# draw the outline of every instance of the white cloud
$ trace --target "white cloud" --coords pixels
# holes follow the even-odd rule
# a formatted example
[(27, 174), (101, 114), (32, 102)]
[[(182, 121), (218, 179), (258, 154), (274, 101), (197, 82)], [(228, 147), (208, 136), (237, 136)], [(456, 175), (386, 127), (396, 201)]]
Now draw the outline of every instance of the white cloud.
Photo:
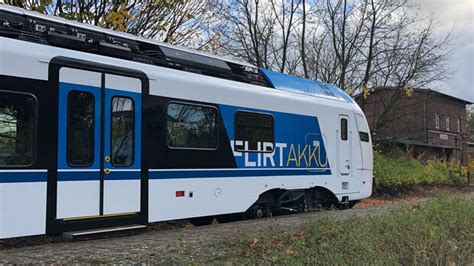
[(453, 77), (444, 84), (440, 89), (454, 96), (474, 102), (474, 0), (416, 0), (420, 8), (416, 11), (426, 15), (432, 14), (441, 25), (439, 29), (440, 36), (451, 32), (453, 40), (453, 52), (452, 59), (449, 63), (448, 69), (454, 73)]

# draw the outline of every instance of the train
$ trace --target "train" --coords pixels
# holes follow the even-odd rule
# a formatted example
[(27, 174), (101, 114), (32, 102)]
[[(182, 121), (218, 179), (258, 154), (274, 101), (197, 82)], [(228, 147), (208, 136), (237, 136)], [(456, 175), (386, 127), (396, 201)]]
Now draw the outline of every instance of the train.
[(256, 67), (250, 64), (140, 37), (0, 4), (0, 239), (88, 230), (187, 219), (197, 224), (207, 224), (213, 219), (235, 214), (245, 214), (251, 217), (311, 210), (331, 206), (350, 206), (372, 194), (373, 164), (372, 144), (368, 124), (363, 112), (352, 98), (337, 86)]

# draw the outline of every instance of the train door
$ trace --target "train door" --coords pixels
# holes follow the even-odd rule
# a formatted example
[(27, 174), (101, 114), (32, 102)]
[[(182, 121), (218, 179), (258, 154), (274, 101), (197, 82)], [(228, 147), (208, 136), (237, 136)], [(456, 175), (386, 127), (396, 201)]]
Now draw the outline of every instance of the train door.
[(343, 115), (339, 115), (339, 127), (337, 139), (338, 139), (337, 144), (338, 154), (337, 152), (338, 158), (338, 167), (340, 176), (350, 176), (351, 170), (351, 152), (350, 121), (349, 116)]
[(141, 83), (139, 79), (113, 75), (105, 74), (105, 82), (104, 135), (103, 150), (104, 148), (103, 187), (103, 210), (102, 215), (121, 214), (131, 214), (140, 212), (141, 172), (141, 159), (140, 155), (141, 139)]
[(125, 216), (140, 213), (141, 185), (141, 158), (140, 154), (141, 106), (141, 80), (123, 76), (63, 67), (59, 71), (58, 116), (58, 151), (56, 195), (56, 220), (68, 221), (115, 216)]

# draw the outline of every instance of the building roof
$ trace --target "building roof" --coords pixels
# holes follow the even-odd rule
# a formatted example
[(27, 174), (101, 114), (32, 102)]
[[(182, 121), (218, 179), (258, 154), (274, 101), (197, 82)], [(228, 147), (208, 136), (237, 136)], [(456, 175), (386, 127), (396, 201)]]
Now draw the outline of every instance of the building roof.
[[(454, 100), (462, 102), (467, 105), (469, 105), (474, 104), (474, 102), (472, 102), (468, 100), (453, 96), (446, 93), (441, 92), (436, 90), (424, 88), (415, 88), (414, 91), (423, 92), (429, 93), (429, 92), (438, 94), (444, 97), (447, 97)], [(392, 86), (387, 86), (385, 87), (378, 87), (375, 89), (370, 89), (369, 92), (379, 91), (386, 90), (396, 90), (400, 88)], [(363, 94), (359, 93), (353, 97), (357, 98), (359, 97)]]

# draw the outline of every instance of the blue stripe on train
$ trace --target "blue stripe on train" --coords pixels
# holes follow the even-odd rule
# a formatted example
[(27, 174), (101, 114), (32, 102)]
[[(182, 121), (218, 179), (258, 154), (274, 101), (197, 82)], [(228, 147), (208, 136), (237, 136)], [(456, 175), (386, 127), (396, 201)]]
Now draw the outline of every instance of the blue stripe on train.
[(59, 172), (57, 177), (58, 181), (76, 181), (95, 180), (100, 180), (100, 175), (99, 171), (95, 172)]
[(1, 173), (0, 174), (0, 183), (17, 183), (36, 182), (46, 182), (47, 180), (47, 173), (45, 172), (3, 172)]
[[(247, 177), (270, 176), (295, 176), (326, 175), (330, 175), (331, 173), (330, 169), (323, 169), (315, 171), (309, 171), (306, 169), (281, 169), (277, 170), (273, 169), (257, 170), (236, 170), (195, 170), (191, 171), (169, 170), (150, 171), (149, 176), (150, 179), (164, 179), (187, 178), (206, 178), (229, 177)], [(35, 172), (11, 172), (9, 173), (0, 173), (0, 183), (12, 183), (35, 182), (47, 182), (47, 173)], [(60, 172), (58, 175), (58, 181), (88, 181), (99, 180), (99, 172)], [(133, 171), (135, 172), (116, 172), (105, 177), (105, 180), (140, 180), (141, 172)]]
[[(97, 170), (97, 172), (62, 172), (58, 173), (58, 181), (89, 181), (100, 180), (100, 174)], [(138, 171), (124, 171), (116, 172), (112, 171), (109, 175), (104, 176), (104, 180), (137, 180), (141, 178), (141, 173)]]
[(111, 174), (104, 176), (104, 179), (105, 181), (110, 180), (136, 180), (141, 179), (141, 172), (137, 171), (131, 171), (115, 172), (112, 170)]
[(149, 176), (150, 179), (163, 179), (186, 178), (204, 178), (227, 177), (247, 177), (270, 176), (291, 176), (306, 175), (304, 176), (313, 175), (330, 175), (331, 173), (330, 169), (326, 169), (319, 171), (309, 171), (305, 169), (300, 170), (298, 169), (288, 169), (274, 170), (270, 169), (266, 170), (239, 170), (211, 170), (179, 171), (181, 170), (171, 171), (150, 171)]

